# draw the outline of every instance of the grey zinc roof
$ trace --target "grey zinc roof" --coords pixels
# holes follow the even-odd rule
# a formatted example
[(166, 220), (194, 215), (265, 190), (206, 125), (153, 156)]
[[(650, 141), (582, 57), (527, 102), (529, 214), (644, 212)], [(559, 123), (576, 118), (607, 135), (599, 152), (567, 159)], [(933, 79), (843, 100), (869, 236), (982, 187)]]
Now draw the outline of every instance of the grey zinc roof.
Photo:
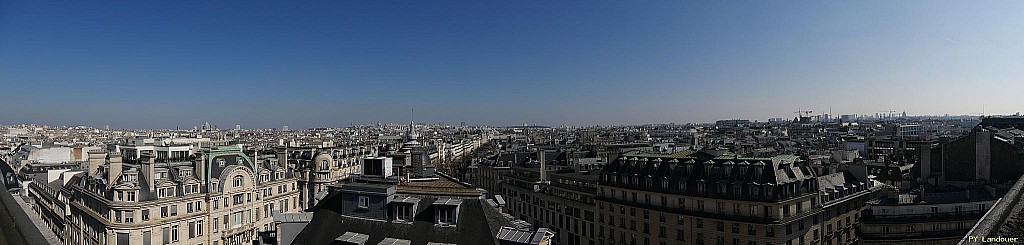
[(500, 227), (512, 225), (496, 208), (488, 207), (481, 199), (467, 199), (460, 205), (457, 226), (442, 227), (434, 225), (434, 202), (438, 199), (448, 199), (425, 196), (420, 196), (421, 201), (414, 212), (412, 223), (406, 222), (395, 222), (365, 219), (342, 215), (340, 208), (343, 201), (342, 195), (332, 194), (325, 198), (314, 210), (314, 216), (310, 223), (296, 236), (295, 241), (303, 241), (303, 244), (330, 244), (340, 235), (349, 232), (369, 235), (365, 244), (376, 244), (386, 238), (394, 238), (410, 240), (414, 244), (425, 244), (429, 242), (442, 242), (465, 245), (470, 244), (475, 245), (498, 244), (496, 236)]
[(347, 232), (335, 239), (335, 241), (352, 243), (355, 244), (363, 244), (369, 239), (369, 235), (363, 234), (352, 232)]
[(273, 216), (274, 221), (277, 222), (294, 223), (309, 222), (313, 218), (313, 213), (309, 212), (305, 212), (301, 213), (274, 213)]
[(411, 245), (411, 241), (402, 239), (390, 238), (386, 238), (377, 244), (380, 245)]
[(433, 202), (433, 205), (447, 205), (456, 206), (461, 205), (462, 201), (461, 199), (447, 198), (441, 198)]
[(395, 203), (412, 203), (414, 204), (419, 203), (420, 199), (419, 198), (411, 197), (396, 197), (395, 199), (390, 202)]
[(522, 244), (539, 244), (544, 235), (547, 229), (541, 228), (536, 232), (525, 230), (521, 230), (510, 227), (502, 227), (499, 231), (497, 236), (499, 240), (512, 242)]

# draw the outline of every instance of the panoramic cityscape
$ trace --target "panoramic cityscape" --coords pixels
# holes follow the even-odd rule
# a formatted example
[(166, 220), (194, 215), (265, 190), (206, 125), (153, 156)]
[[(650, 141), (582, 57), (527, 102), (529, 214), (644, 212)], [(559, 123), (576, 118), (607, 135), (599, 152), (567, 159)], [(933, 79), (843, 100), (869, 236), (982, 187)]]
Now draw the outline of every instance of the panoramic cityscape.
[(707, 2), (475, 2), (211, 1), (131, 2), (0, 2), (0, 144), (0, 244), (111, 245), (669, 245), (839, 245), (1024, 244), (1024, 82), (1024, 3), (1008, 1)]

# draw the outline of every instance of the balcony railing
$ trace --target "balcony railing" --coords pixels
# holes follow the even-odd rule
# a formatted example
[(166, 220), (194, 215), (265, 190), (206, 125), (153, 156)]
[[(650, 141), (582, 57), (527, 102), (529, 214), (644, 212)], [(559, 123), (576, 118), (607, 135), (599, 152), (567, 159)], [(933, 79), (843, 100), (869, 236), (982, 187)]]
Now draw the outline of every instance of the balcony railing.
[(968, 233), (970, 229), (963, 229), (959, 230), (931, 231), (900, 232), (876, 233), (867, 233), (859, 232), (858, 237), (862, 239), (871, 240), (905, 239), (924, 238), (933, 238), (956, 237), (961, 237)]
[(981, 218), (985, 213), (985, 211), (975, 210), (973, 211), (950, 212), (919, 214), (888, 214), (884, 215), (872, 214), (863, 216), (861, 220), (864, 223), (908, 223), (930, 221), (943, 221), (966, 220), (971, 220)]

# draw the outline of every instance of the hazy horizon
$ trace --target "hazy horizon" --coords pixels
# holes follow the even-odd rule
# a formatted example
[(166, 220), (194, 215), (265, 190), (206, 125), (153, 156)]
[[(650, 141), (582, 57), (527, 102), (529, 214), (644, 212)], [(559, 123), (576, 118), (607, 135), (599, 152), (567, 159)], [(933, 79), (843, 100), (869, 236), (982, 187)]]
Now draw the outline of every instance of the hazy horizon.
[(1024, 107), (1024, 68), (1024, 2), (894, 1), (820, 2), (785, 4), (755, 1), (733, 2), (521, 2), (248, 2), (244, 5), (224, 2), (188, 1), (137, 3), (59, 1), (33, 2), (0, 2), (0, 86), (4, 86), (0, 125), (29, 123), (120, 128), (188, 128), (208, 121), (223, 128), (281, 128), (339, 127), (378, 122), (408, 122), (414, 107), (416, 122), (499, 126), (518, 125), (629, 125), (653, 123), (712, 122), (719, 119), (792, 119), (799, 108), (819, 113), (871, 115), (890, 110), (916, 115), (1014, 114)]

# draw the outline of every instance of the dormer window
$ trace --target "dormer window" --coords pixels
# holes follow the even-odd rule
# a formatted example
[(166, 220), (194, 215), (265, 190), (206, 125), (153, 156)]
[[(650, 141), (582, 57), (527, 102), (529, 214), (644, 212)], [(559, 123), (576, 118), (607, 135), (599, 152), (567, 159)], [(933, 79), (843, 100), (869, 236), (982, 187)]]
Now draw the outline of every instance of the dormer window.
[(455, 207), (445, 207), (447, 208), (442, 208), (438, 209), (438, 224), (445, 225), (455, 225), (456, 223), (456, 211)]
[(168, 177), (167, 172), (161, 172), (157, 173), (157, 179), (168, 179)]
[(396, 205), (395, 210), (395, 216), (396, 220), (401, 221), (412, 221), (412, 206), (410, 205)]
[(190, 176), (192, 175), (192, 171), (190, 170), (182, 170), (181, 173), (182, 176)]
[(438, 225), (456, 225), (458, 217), (458, 211), (461, 204), (463, 200), (455, 199), (439, 199), (434, 202), (433, 205), (435, 209), (435, 219)]
[(226, 161), (222, 158), (217, 158), (216, 161), (219, 167), (225, 167), (226, 163)]

